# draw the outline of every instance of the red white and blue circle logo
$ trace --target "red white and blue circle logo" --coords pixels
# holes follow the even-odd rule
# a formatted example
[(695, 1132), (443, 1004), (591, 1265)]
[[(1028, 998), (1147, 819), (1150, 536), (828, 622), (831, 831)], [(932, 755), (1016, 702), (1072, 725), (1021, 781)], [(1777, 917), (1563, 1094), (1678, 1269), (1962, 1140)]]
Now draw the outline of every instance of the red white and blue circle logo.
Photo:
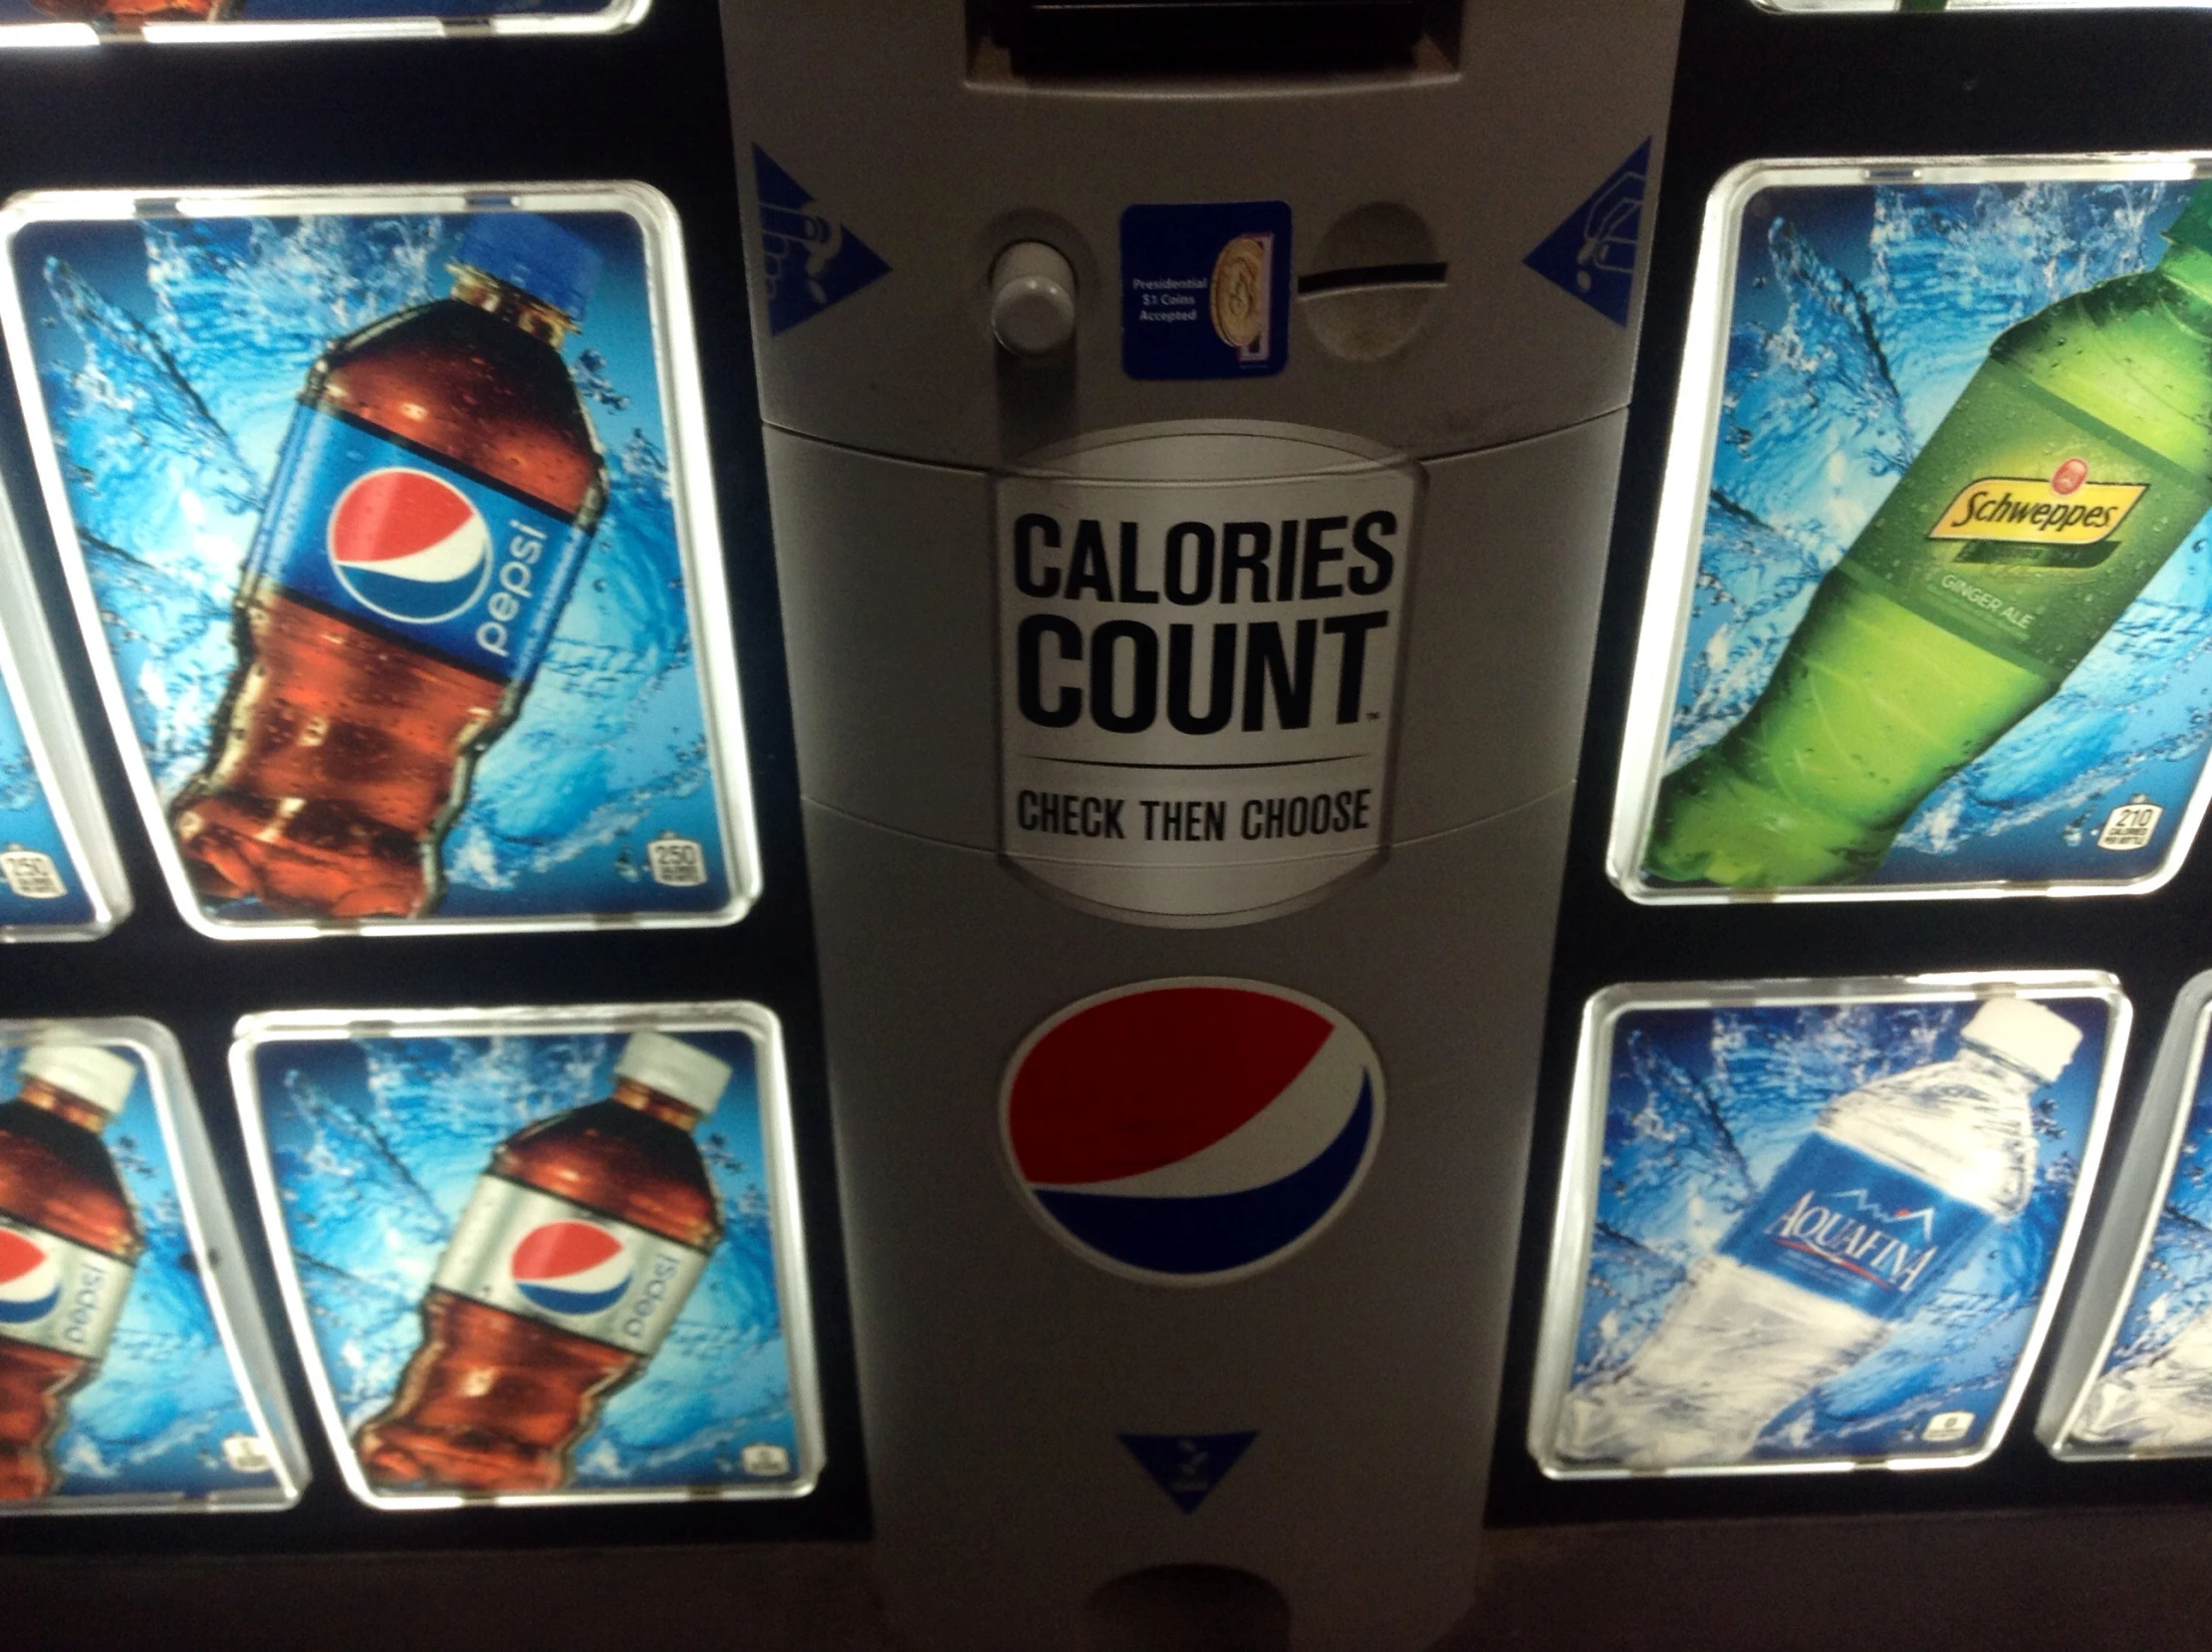
[(589, 1315), (605, 1311), (623, 1298), (633, 1272), (621, 1241), (603, 1228), (583, 1221), (563, 1220), (540, 1225), (524, 1234), (513, 1249), (508, 1267), (517, 1290), (529, 1302), (546, 1311), (564, 1315)]
[(1014, 1056), (1001, 1097), (1004, 1139), (1016, 1177), (1047, 1229), (1099, 1267), (1139, 1281), (1179, 1285), (1223, 1284), (1278, 1264), (1317, 1237), (1348, 1204), (1369, 1166), (1379, 1133), (1383, 1098), (1380, 1064), (1366, 1037), (1340, 1013), (1306, 996), (1247, 981), (1197, 978), (1144, 983), (1101, 994), (1069, 1007), (1031, 1034)]
[(61, 1289), (61, 1272), (57, 1262), (44, 1247), (25, 1235), (0, 1229), (0, 1325), (31, 1323), (46, 1317), (58, 1304)]
[(476, 601), (487, 586), (493, 561), (490, 530), (472, 502), (454, 484), (425, 471), (389, 466), (364, 474), (345, 488), (332, 512), (326, 537), (333, 570), (346, 590), (371, 611), (385, 617), (413, 623), (428, 623), (455, 617)]

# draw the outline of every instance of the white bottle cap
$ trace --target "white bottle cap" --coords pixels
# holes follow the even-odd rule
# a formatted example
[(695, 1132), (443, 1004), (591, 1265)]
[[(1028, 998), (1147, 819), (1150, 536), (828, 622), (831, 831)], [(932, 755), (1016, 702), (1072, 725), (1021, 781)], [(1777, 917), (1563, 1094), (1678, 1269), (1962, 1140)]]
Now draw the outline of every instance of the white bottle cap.
[(2020, 1064), (2048, 1081), (2056, 1079), (2069, 1063), (2084, 1035), (2080, 1029), (2048, 1009), (2022, 998), (1994, 998), (1983, 1004), (1964, 1029), (1962, 1037)]
[(112, 1117), (121, 1112), (136, 1079), (136, 1067), (132, 1062), (99, 1046), (55, 1043), (35, 1046), (24, 1055), (19, 1070), (21, 1079), (35, 1079), (95, 1106)]
[(688, 1044), (654, 1032), (642, 1032), (631, 1036), (614, 1067), (616, 1077), (630, 1079), (671, 1098), (705, 1116), (716, 1108), (733, 1070), (730, 1064)]

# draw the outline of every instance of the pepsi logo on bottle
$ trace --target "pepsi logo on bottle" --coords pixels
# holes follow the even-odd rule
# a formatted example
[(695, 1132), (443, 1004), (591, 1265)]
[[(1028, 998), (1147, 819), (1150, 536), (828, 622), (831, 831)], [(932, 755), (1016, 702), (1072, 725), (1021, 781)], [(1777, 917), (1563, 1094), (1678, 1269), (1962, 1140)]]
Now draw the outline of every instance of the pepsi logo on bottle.
[(534, 1305), (556, 1315), (585, 1315), (603, 1312), (620, 1300), (634, 1274), (621, 1239), (595, 1223), (563, 1219), (535, 1227), (523, 1236), (509, 1256), (508, 1271), (519, 1293)]
[(332, 512), (328, 529), (328, 549), (334, 572), (347, 590), (375, 614), (411, 623), (435, 622), (462, 613), (482, 595), (491, 572), (491, 534), (482, 516), (456, 486), (424, 471), (392, 466), (371, 472), (349, 484)]
[(104, 1354), (127, 1295), (134, 1270), (128, 1262), (0, 1215), (0, 1339), (24, 1343), (96, 1362)]
[(478, 1181), (431, 1283), (442, 1291), (638, 1355), (649, 1356), (660, 1345), (710, 1259), (710, 1250), (696, 1249), (496, 1174), (485, 1174)]
[(1276, 1266), (1318, 1238), (1352, 1201), (1371, 1162), (1382, 1126), (1383, 1084), (1380, 1062), (1365, 1036), (1340, 1012), (1304, 995), (1250, 981), (1187, 977), (1123, 987), (1083, 1000), (1045, 1022), (1016, 1051), (1002, 1092), (1002, 1130), (1010, 1164), (1032, 1210), (1053, 1236), (1102, 1269), (1147, 1283), (1188, 1286), (1224, 1284)]
[(45, 1246), (25, 1235), (0, 1229), (0, 1330), (46, 1318), (59, 1302), (61, 1287), (60, 1268)]
[(591, 543), (590, 531), (494, 483), (330, 412), (313, 412), (295, 420), (251, 558), (249, 577), (270, 580), (291, 595), (500, 683), (525, 682), (536, 671)]

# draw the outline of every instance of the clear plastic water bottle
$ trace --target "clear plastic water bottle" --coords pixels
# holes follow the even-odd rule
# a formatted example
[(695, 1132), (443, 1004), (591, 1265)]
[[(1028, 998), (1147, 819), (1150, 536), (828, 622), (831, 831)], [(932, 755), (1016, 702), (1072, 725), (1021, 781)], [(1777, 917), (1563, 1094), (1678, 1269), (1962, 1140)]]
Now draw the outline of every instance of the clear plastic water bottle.
[(2140, 1452), (2196, 1451), (2212, 1444), (2212, 1312), (2207, 1312), (2177, 1332), (2163, 1348), (2133, 1364), (2106, 1372), (2092, 1387), (2072, 1433), (2073, 1444), (2121, 1447)]
[(1970, 1253), (1991, 1223), (2011, 1221), (2029, 1203), (2038, 1162), (2030, 1101), (2071, 1061), (2083, 1034), (2059, 1015), (2027, 1000), (2003, 998), (1984, 1003), (1965, 1028), (1956, 1058), (1881, 1078), (1835, 1099), (1710, 1256), (1697, 1265), (1651, 1334), (1620, 1369), (1578, 1385), (1565, 1399), (1555, 1443), (1562, 1458), (1652, 1468), (1740, 1462), (1776, 1415), (1870, 1352)]

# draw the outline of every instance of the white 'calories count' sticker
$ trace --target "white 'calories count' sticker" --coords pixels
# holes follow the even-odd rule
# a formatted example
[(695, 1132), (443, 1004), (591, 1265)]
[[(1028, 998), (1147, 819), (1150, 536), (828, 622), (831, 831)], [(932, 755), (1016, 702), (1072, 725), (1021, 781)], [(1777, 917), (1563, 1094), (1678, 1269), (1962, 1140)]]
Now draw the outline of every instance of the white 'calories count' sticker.
[(1087, 904), (1138, 918), (1233, 922), (1307, 899), (1372, 858), (1381, 849), (1403, 610), (1421, 489), (1418, 466), (1352, 438), (1277, 424), (1167, 424), (1100, 434), (1052, 451), (997, 481), (1002, 846), (1027, 875)]

